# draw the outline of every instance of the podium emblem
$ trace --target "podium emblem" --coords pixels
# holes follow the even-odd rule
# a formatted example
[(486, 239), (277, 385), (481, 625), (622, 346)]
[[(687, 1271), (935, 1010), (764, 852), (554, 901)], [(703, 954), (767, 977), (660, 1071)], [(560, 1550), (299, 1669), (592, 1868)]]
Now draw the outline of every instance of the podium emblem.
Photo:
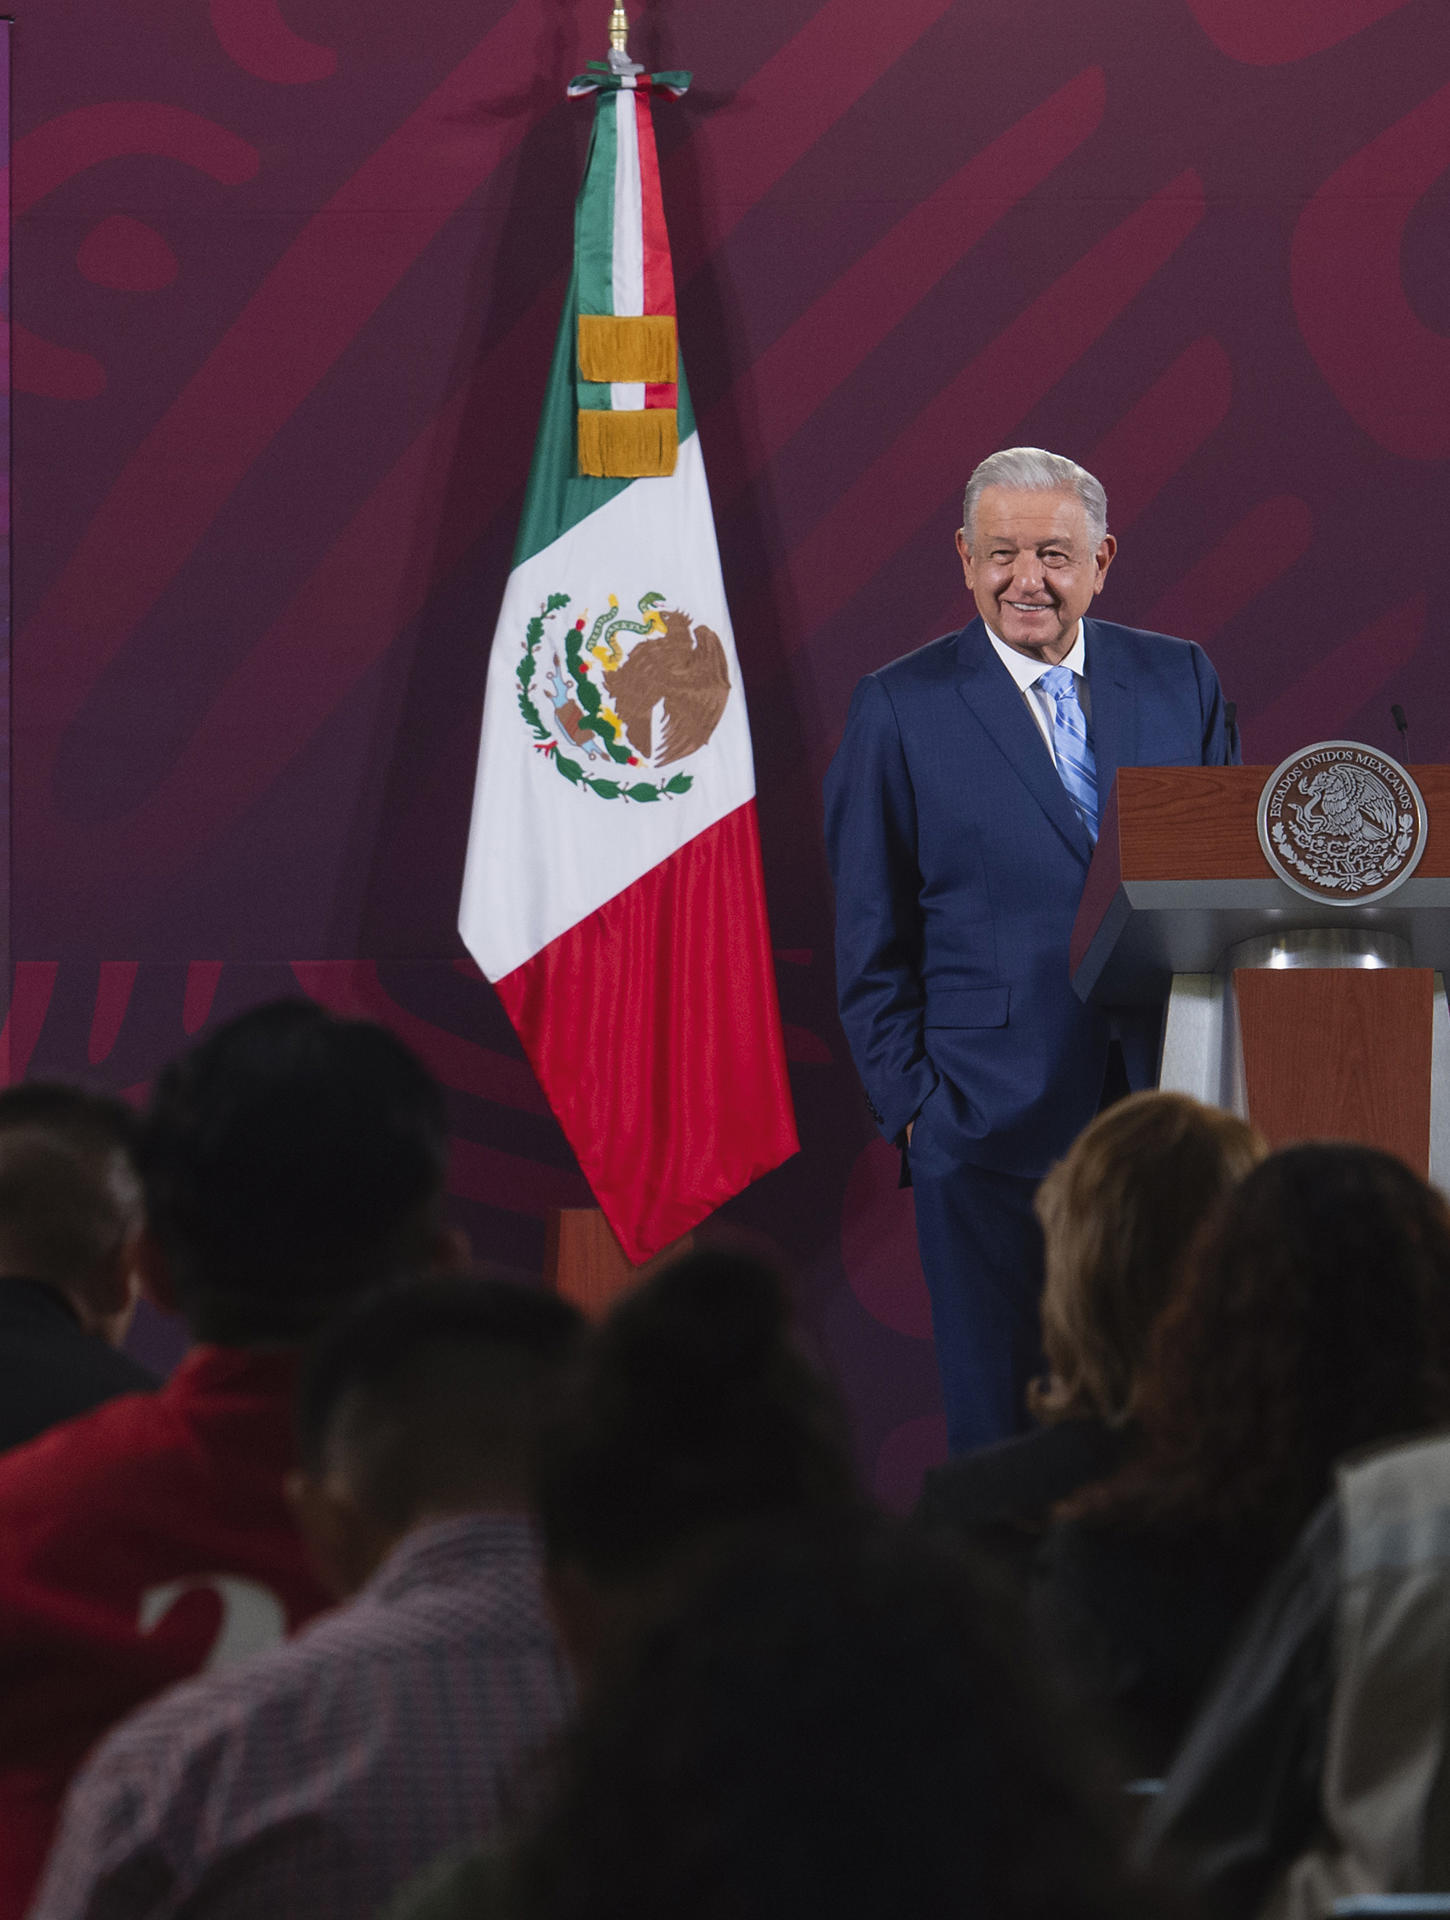
[(1406, 769), (1393, 759), (1362, 743), (1330, 740), (1305, 749), (1277, 767), (1260, 794), (1257, 816), (1259, 841), (1273, 871), (1299, 894), (1326, 904), (1361, 905), (1391, 893), (1411, 876), (1423, 853), (1429, 827), (1423, 796)]

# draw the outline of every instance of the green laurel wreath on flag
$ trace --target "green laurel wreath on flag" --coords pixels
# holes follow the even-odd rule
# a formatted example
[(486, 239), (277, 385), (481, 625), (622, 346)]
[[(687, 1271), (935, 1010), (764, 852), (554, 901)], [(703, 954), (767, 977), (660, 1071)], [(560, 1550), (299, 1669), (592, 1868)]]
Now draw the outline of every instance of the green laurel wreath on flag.
[[(519, 711), (533, 733), (537, 750), (543, 752), (563, 778), (577, 786), (585, 787), (604, 799), (652, 803), (686, 794), (694, 784), (691, 776), (680, 772), (662, 783), (608, 779), (589, 774), (581, 763), (564, 752), (553, 732), (546, 725), (531, 695), (547, 619), (571, 603), (569, 594), (552, 593), (526, 627), (524, 652), (517, 669)], [(585, 724), (616, 765), (627, 766), (637, 758), (619, 738), (616, 726), (603, 712), (601, 695), (583, 658), (584, 637), (579, 626), (570, 626), (564, 654)], [(586, 644), (592, 645), (602, 634), (623, 630), (645, 633), (648, 626), (622, 619), (610, 620), (607, 614), (598, 618)], [(662, 596), (648, 593), (639, 604), (641, 613), (661, 602)]]

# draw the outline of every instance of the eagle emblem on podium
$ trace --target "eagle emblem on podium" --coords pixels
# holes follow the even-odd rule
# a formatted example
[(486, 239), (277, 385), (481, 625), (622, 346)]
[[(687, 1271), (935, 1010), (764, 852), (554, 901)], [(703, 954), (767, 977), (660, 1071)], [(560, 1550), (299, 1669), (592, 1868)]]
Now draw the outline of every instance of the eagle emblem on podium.
[(1290, 887), (1314, 900), (1350, 905), (1383, 896), (1407, 880), (1419, 860), (1428, 831), (1423, 796), (1405, 768), (1387, 756), (1358, 742), (1332, 741), (1309, 747), (1277, 767), (1260, 795), (1258, 819), (1260, 844), (1272, 867)]

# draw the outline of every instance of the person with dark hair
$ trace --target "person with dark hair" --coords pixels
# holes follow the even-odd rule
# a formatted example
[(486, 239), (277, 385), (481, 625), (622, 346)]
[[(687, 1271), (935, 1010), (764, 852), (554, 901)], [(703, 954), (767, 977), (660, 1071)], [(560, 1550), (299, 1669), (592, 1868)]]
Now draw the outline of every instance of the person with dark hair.
[(675, 1604), (646, 1621), (600, 1675), (563, 1745), (557, 1791), (518, 1842), (430, 1907), (428, 1920), (615, 1920), (712, 1920), (724, 1914), (759, 1920), (963, 1920), (1140, 1920), (1164, 1910), (1125, 1870), (1118, 1814), (1097, 1796), (1080, 1743), (1039, 1687), (1029, 1648), (987, 1602), (964, 1562), (942, 1544), (886, 1523), (800, 1524), (738, 1539), (698, 1570)]
[(771, 1516), (854, 1510), (861, 1502), (846, 1418), (834, 1390), (791, 1340), (787, 1296), (779, 1274), (760, 1261), (735, 1251), (702, 1250), (681, 1258), (620, 1302), (583, 1350), (542, 1446), (538, 1506), (553, 1607), (569, 1651), (580, 1668), (590, 1667), (601, 1645), (702, 1537)]
[(385, 1029), (370, 1022), (340, 1020), (307, 1001), (282, 1001), (247, 1012), (159, 1075), (142, 1127), (139, 1146), (153, 1258), (147, 1281), (204, 1341), (237, 1345), (306, 1339), (344, 1299), (431, 1260), (444, 1238), (439, 1210), (446, 1171), (447, 1135), (442, 1093), (415, 1056)]
[(1040, 1424), (1037, 1430), (957, 1458), (928, 1474), (917, 1516), (925, 1525), (947, 1527), (1006, 1560), (1024, 1580), (1051, 1508), (1086, 1484), (1106, 1477), (1124, 1461), (1136, 1440), (1136, 1406), (1151, 1330), (1170, 1293), (1187, 1247), (1215, 1204), (1268, 1150), (1245, 1120), (1177, 1093), (1153, 1091), (1128, 1096), (1092, 1120), (1042, 1183), (1034, 1204), (1044, 1235), (1043, 1341), (1049, 1372), (1029, 1389), (1028, 1404)]
[(456, 1255), (440, 1220), (447, 1142), (442, 1094), (419, 1062), (387, 1032), (298, 1000), (256, 1008), (219, 1029), (159, 1076), (138, 1139), (147, 1221), (137, 1253), (150, 1297), (184, 1314), (200, 1344), (159, 1393), (120, 1397), (0, 1458), (0, 1647), (8, 1666), (0, 1706), (0, 1920), (21, 1920), (43, 1862), (66, 1783), (89, 1746), (125, 1713), (173, 1681), (268, 1646), (320, 1610), (329, 1597), (308, 1564), (282, 1489), (294, 1457), (291, 1409), (298, 1345), (366, 1286)]
[(1395, 1158), (1367, 1147), (1326, 1143), (1295, 1146), (1271, 1155), (1229, 1195), (1188, 1262), (1183, 1283), (1157, 1325), (1137, 1407), (1145, 1448), (1113, 1478), (1074, 1497), (1046, 1539), (1035, 1600), (1041, 1623), (1070, 1659), (1085, 1692), (1117, 1712), (1136, 1771), (1158, 1775), (1178, 1744), (1211, 1671), (1256, 1593), (1330, 1489), (1335, 1462), (1353, 1450), (1450, 1422), (1450, 1211), (1441, 1197)]
[[(866, 1511), (856, 1476), (845, 1414), (832, 1388), (791, 1340), (787, 1294), (778, 1272), (748, 1254), (711, 1248), (676, 1259), (622, 1299), (579, 1348), (542, 1435), (536, 1501), (551, 1612), (572, 1666), (585, 1686), (642, 1617), (665, 1607), (701, 1553), (743, 1529), (771, 1520), (798, 1526), (818, 1517), (855, 1518)], [(490, 1857), (450, 1861), (423, 1877), (396, 1902), (395, 1920), (427, 1920), (471, 1913), (476, 1887), (493, 1875)]]
[(313, 1920), (368, 1914), (436, 1853), (483, 1835), (496, 1823), (511, 1778), (564, 1714), (564, 1675), (547, 1619), (529, 1511), (539, 1418), (582, 1321), (564, 1300), (499, 1281), (453, 1277), (379, 1291), (325, 1332), (304, 1374), (300, 1398), (300, 1466), (292, 1490), (303, 1531), (330, 1586), (353, 1599), (292, 1640), (232, 1669), (187, 1681), (139, 1711), (101, 1742), (74, 1782), (33, 1920), (136, 1920), (184, 1911), (195, 1920), (304, 1912)]
[(131, 1111), (118, 1100), (68, 1085), (36, 1082), (0, 1090), (0, 1451), (15, 1446), (122, 1393), (152, 1390), (158, 1382), (121, 1350), (138, 1295), (137, 1253), (143, 1218), (141, 1186), (134, 1159), (136, 1127)]

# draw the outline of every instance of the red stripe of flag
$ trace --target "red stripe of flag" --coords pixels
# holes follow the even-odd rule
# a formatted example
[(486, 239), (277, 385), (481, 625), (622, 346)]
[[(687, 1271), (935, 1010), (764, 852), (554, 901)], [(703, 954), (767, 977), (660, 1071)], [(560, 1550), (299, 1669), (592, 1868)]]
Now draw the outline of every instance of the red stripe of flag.
[(715, 1208), (798, 1150), (775, 988), (754, 800), (700, 834), (495, 984), (551, 1106), (575, 1149), (595, 1197), (631, 1261), (641, 1263), (692, 1229)]
[[(634, 100), (641, 187), (644, 312), (648, 314), (675, 315), (676, 309), (674, 281), (669, 240), (664, 215), (659, 168), (648, 90), (623, 96)], [(677, 404), (677, 383), (653, 383), (646, 386), (645, 407), (675, 408)]]

